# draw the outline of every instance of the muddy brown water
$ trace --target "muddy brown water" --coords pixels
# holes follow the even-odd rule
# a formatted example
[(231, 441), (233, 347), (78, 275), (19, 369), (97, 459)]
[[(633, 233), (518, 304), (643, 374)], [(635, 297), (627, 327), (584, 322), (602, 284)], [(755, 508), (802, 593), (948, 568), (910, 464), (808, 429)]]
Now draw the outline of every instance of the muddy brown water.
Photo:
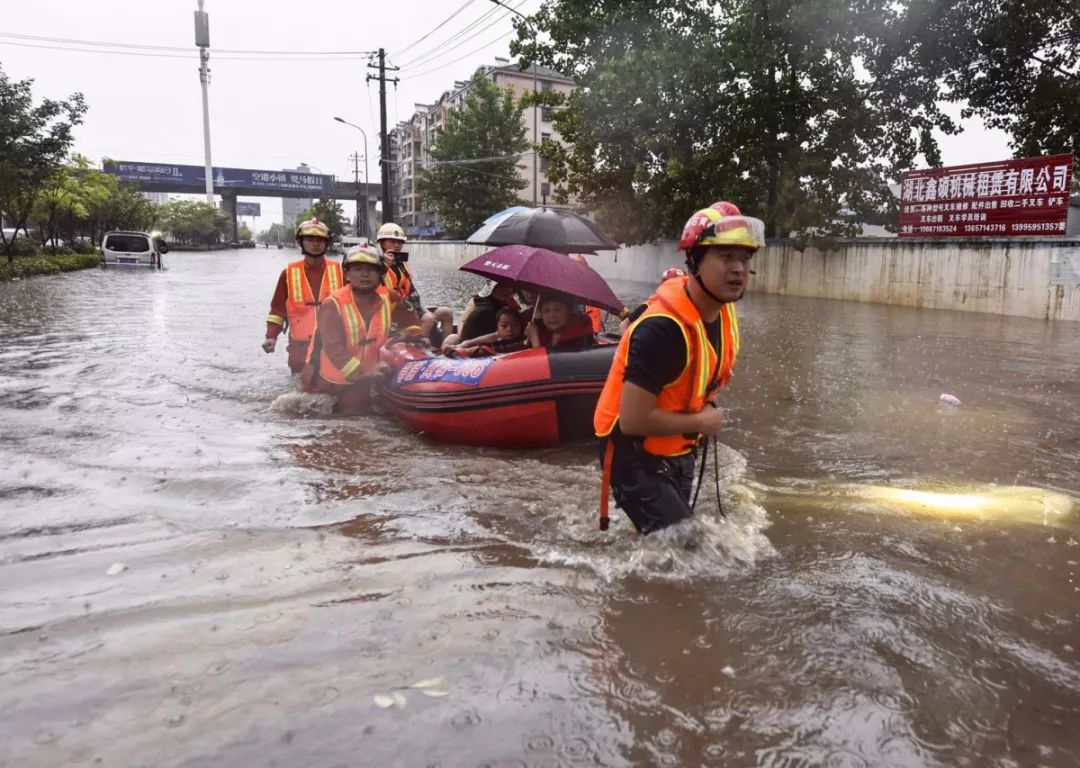
[[(0, 766), (690, 766), (1076, 766), (1080, 751), (1080, 325), (751, 294), (741, 304), (744, 350), (725, 402), (730, 418), (716, 466), (726, 518), (718, 515), (710, 462), (702, 514), (686, 529), (641, 540), (620, 515), (607, 534), (596, 531), (598, 477), (591, 445), (515, 453), (432, 444), (377, 415), (347, 421), (302, 413), (283, 359), (259, 351), (269, 294), (289, 252), (171, 253), (164, 273), (91, 271), (0, 286)], [(446, 265), (417, 262), (423, 299), (460, 305), (478, 282)], [(649, 285), (615, 284), (625, 297), (641, 297)], [(956, 394), (962, 406), (940, 404), (940, 393)]]

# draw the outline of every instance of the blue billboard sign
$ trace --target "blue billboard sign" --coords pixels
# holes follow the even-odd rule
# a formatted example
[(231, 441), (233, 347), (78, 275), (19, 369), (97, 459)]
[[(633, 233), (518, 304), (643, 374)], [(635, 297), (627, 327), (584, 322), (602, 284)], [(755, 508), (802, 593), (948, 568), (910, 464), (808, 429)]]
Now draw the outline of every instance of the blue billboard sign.
[[(333, 190), (333, 176), (296, 171), (272, 171), (213, 167), (213, 185), (216, 192), (223, 192), (232, 189), (264, 190), (268, 192), (281, 192), (304, 193), (311, 196), (329, 196)], [(205, 176), (204, 167), (200, 166), (124, 161), (107, 161), (104, 165), (104, 171), (117, 177), (120, 181), (136, 183), (144, 187), (158, 185), (174, 187), (189, 186), (201, 189), (205, 187)]]
[(236, 201), (236, 212), (237, 216), (246, 216), (257, 217), (261, 216), (261, 204), (256, 202), (244, 202)]

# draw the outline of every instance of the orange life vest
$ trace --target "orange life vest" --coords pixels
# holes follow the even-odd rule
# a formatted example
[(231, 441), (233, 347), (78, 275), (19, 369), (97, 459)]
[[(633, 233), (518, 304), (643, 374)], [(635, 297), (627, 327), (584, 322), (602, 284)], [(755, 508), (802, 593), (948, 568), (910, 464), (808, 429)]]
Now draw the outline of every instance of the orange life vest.
[[(687, 363), (678, 378), (663, 388), (657, 398), (657, 408), (676, 413), (698, 413), (711, 400), (716, 389), (729, 383), (740, 344), (738, 322), (734, 304), (728, 303), (721, 307), (718, 352), (710, 343), (705, 326), (696, 307), (685, 291), (686, 277), (666, 280), (647, 301), (648, 308), (622, 337), (594, 414), (594, 428), (598, 437), (610, 436), (617, 423), (621, 401), (624, 371), (627, 361), (631, 337), (638, 324), (651, 317), (666, 317), (678, 323), (686, 344)], [(680, 435), (658, 437), (646, 435), (643, 446), (646, 452), (658, 456), (673, 456), (689, 453), (696, 445), (699, 439)]]
[(560, 346), (569, 345), (584, 337), (592, 337), (594, 333), (592, 322), (586, 315), (573, 314), (561, 333), (558, 344), (552, 345), (553, 333), (545, 326), (541, 324), (538, 330), (539, 341), (541, 346), (549, 348), (556, 348)]
[[(410, 272), (406, 264), (400, 263), (395, 266), (401, 271), (400, 277), (396, 272), (394, 267), (388, 268), (384, 279), (384, 283), (387, 289), (394, 292), (403, 300), (408, 300), (413, 291), (413, 284)], [(420, 308), (413, 308), (419, 312)]]
[[(344, 385), (349, 383), (351, 377), (372, 375), (380, 359), (380, 349), (387, 340), (391, 326), (391, 300), (384, 287), (377, 288), (375, 293), (379, 300), (369, 322), (365, 323), (355, 301), (352, 286), (347, 285), (331, 293), (328, 301), (335, 305), (344, 328), (348, 349), (352, 357), (340, 370), (332, 363), (324, 351), (320, 350), (319, 375), (327, 382)], [(311, 357), (317, 344), (311, 343), (308, 353), (308, 363), (312, 364)]]
[(585, 309), (585, 313), (592, 323), (592, 328), (594, 333), (600, 333), (604, 331), (602, 312), (601, 308), (590, 305), (589, 304)]
[(315, 331), (317, 308), (329, 295), (343, 286), (344, 281), (341, 267), (338, 263), (326, 260), (317, 301), (304, 271), (305, 261), (301, 260), (289, 264), (286, 268), (287, 294), (286, 309), (289, 325), (289, 337), (295, 341), (308, 341)]

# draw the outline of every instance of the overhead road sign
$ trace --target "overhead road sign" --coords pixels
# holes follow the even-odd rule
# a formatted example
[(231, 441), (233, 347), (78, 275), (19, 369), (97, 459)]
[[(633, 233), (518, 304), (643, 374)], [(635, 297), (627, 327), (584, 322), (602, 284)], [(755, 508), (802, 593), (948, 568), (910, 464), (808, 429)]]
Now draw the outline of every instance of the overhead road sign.
[[(279, 171), (214, 167), (212, 176), (214, 192), (218, 193), (233, 192), (240, 194), (274, 193), (284, 196), (317, 197), (332, 196), (334, 189), (334, 177), (329, 175), (292, 171)], [(152, 163), (116, 160), (103, 163), (105, 172), (114, 175), (121, 181), (136, 183), (145, 189), (183, 192), (192, 187), (201, 192), (205, 184), (205, 172), (203, 166)]]

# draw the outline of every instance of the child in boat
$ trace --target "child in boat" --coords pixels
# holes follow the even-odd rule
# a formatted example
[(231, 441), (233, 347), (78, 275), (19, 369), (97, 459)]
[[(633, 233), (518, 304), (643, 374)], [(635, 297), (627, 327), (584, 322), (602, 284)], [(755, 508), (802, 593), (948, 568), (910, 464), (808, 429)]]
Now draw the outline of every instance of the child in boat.
[(494, 333), (467, 340), (447, 351), (450, 355), (469, 356), (491, 355), (519, 350), (525, 347), (522, 321), (517, 310), (505, 305), (497, 314), (496, 329)]
[(575, 301), (569, 297), (559, 294), (546, 294), (539, 299), (539, 324), (534, 320), (525, 331), (531, 347), (545, 347), (554, 351), (574, 351), (592, 346), (595, 342), (592, 321), (586, 316), (575, 312)]

